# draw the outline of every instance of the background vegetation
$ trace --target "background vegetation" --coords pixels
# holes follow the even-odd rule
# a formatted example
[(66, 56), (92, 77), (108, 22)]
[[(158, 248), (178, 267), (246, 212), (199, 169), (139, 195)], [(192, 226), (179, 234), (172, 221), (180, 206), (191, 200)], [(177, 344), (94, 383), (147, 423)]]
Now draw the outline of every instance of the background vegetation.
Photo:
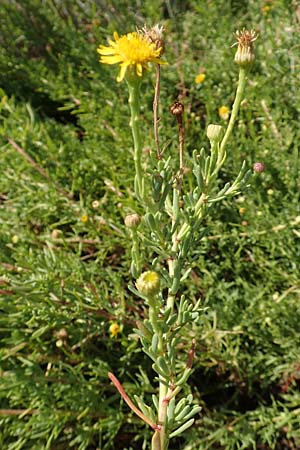
[[(135, 320), (144, 315), (143, 304), (128, 291), (131, 244), (123, 223), (124, 216), (134, 208), (132, 196), (133, 170), (126, 86), (115, 82), (117, 69), (99, 65), (96, 48), (117, 30), (121, 34), (159, 22), (166, 26), (166, 58), (169, 64), (163, 68), (161, 130), (166, 151), (176, 155), (176, 128), (167, 108), (178, 98), (185, 104), (186, 158), (197, 148), (206, 145), (205, 130), (208, 123), (223, 123), (217, 112), (220, 105), (231, 107), (237, 75), (230, 46), (234, 41), (233, 32), (245, 26), (260, 32), (256, 47), (257, 59), (249, 80), (238, 126), (230, 143), (229, 159), (222, 176), (223, 181), (237, 173), (244, 158), (250, 166), (257, 161), (265, 162), (266, 171), (252, 180), (252, 188), (232, 203), (223, 203), (207, 223), (207, 235), (193, 258), (192, 277), (182, 289), (192, 298), (200, 298), (207, 309), (197, 331), (197, 357), (190, 387), (203, 408), (193, 428), (173, 443), (172, 449), (197, 450), (273, 449), (282, 450), (300, 449), (300, 245), (299, 179), (300, 53), (300, 9), (297, 1), (279, 0), (183, 0), (108, 1), (96, 0), (2, 0), (0, 11), (0, 99), (0, 172), (0, 312), (0, 448), (8, 450), (31, 449), (146, 449), (149, 432), (121, 401), (107, 377), (108, 369), (121, 379), (129, 394), (149, 395), (153, 392), (151, 364), (142, 353), (132, 330)], [(151, 111), (154, 78), (150, 73), (143, 85), (143, 112), (145, 120), (145, 149), (152, 144)], [(112, 339), (108, 328), (113, 321), (121, 325), (122, 332)], [(204, 71), (206, 75), (204, 82), (196, 85), (195, 76)]]

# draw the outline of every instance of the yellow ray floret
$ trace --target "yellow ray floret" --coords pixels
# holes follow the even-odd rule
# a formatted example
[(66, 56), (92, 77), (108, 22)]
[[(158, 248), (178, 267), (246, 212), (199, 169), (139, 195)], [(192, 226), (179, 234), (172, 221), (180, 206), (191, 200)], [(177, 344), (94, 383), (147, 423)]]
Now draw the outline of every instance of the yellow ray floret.
[(114, 41), (108, 40), (109, 46), (100, 45), (97, 51), (101, 56), (100, 58), (100, 62), (106, 64), (120, 64), (120, 71), (117, 78), (117, 82), (121, 82), (125, 76), (126, 72), (128, 68), (133, 68), (137, 76), (141, 77), (143, 74), (143, 70), (147, 68), (148, 63), (166, 64), (159, 57), (161, 53), (161, 48), (156, 48), (154, 43), (150, 42), (142, 35), (136, 32), (130, 33), (120, 37), (117, 32), (114, 32)]

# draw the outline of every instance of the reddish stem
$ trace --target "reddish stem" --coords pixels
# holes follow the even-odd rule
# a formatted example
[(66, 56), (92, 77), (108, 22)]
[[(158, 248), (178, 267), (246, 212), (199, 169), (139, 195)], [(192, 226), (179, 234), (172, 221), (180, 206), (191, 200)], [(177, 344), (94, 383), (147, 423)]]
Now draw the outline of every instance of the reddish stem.
[(194, 338), (192, 341), (192, 347), (190, 351), (189, 352), (188, 360), (186, 366), (186, 368), (190, 368), (192, 367), (195, 353), (196, 340)]
[(133, 412), (139, 417), (146, 423), (152, 427), (155, 431), (159, 431), (161, 428), (161, 426), (153, 422), (138, 409), (130, 399), (119, 381), (111, 372), (108, 372), (108, 376), (124, 400)]

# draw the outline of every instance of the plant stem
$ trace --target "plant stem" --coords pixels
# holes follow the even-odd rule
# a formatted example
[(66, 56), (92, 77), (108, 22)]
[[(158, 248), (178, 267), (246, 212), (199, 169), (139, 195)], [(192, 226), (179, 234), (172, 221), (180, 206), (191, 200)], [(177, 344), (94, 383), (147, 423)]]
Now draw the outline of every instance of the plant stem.
[(158, 63), (156, 66), (156, 81), (154, 99), (153, 104), (154, 124), (154, 137), (156, 145), (157, 153), (157, 157), (159, 161), (162, 157), (159, 141), (158, 126), (159, 119), (158, 114), (159, 103), (160, 89), (160, 66)]
[[(162, 427), (159, 431), (159, 446), (156, 440), (153, 436), (152, 446), (152, 450), (167, 450), (169, 440), (166, 428), (166, 424), (167, 410), (169, 401), (169, 397), (172, 391), (168, 387), (164, 382), (160, 380), (159, 385), (159, 403), (158, 420), (158, 424)], [(175, 268), (179, 259), (175, 258), (168, 261), (169, 271), (170, 278), (173, 279), (175, 274)], [(166, 309), (171, 308), (173, 311), (175, 299), (175, 294), (171, 292), (171, 288), (169, 291), (166, 305)], [(164, 337), (163, 334), (160, 338), (160, 349), (164, 352)], [(174, 240), (172, 252), (176, 253), (178, 250), (178, 242)]]
[(224, 151), (225, 153), (225, 148), (233, 129), (235, 121), (237, 117), (241, 101), (242, 101), (245, 88), (246, 81), (246, 77), (248, 72), (248, 70), (240, 66), (239, 72), (239, 76), (238, 85), (234, 102), (232, 107), (232, 111), (229, 123), (225, 134), (220, 145), (220, 154), (219, 161), (223, 159)]
[(144, 198), (144, 185), (142, 167), (141, 161), (142, 155), (142, 142), (140, 132), (140, 81), (128, 82), (129, 94), (129, 102), (131, 114), (130, 126), (131, 126), (134, 144), (134, 152), (135, 174), (135, 181), (134, 185), (137, 198), (142, 199)]

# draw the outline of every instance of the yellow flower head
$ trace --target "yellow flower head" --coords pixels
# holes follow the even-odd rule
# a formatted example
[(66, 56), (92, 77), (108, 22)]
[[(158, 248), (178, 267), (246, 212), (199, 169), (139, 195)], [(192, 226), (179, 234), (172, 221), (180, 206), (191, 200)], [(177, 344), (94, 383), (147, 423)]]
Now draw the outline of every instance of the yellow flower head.
[(205, 73), (202, 73), (198, 74), (195, 78), (195, 82), (196, 84), (200, 84), (203, 83), (206, 77)]
[(156, 45), (140, 33), (136, 32), (129, 33), (120, 37), (117, 32), (114, 32), (114, 40), (116, 41), (109, 40), (109, 46), (100, 45), (97, 51), (101, 56), (100, 58), (100, 62), (106, 64), (120, 64), (120, 71), (116, 81), (121, 82), (124, 78), (128, 68), (133, 70), (133, 73), (140, 77), (142, 77), (144, 69), (147, 69), (148, 63), (164, 64), (165, 63), (158, 58), (161, 54), (161, 48), (156, 48)]
[(230, 111), (228, 107), (223, 105), (224, 106), (219, 107), (218, 112), (221, 119), (226, 120), (229, 118), (229, 113)]
[(87, 222), (89, 218), (88, 219), (88, 215), (85, 214), (81, 216), (81, 220), (84, 224), (85, 223)]
[(113, 322), (110, 326), (109, 329), (111, 339), (112, 338), (116, 337), (121, 331), (121, 327), (120, 326), (117, 322)]
[(261, 8), (263, 14), (265, 15), (271, 10), (271, 6), (270, 5), (266, 5)]

